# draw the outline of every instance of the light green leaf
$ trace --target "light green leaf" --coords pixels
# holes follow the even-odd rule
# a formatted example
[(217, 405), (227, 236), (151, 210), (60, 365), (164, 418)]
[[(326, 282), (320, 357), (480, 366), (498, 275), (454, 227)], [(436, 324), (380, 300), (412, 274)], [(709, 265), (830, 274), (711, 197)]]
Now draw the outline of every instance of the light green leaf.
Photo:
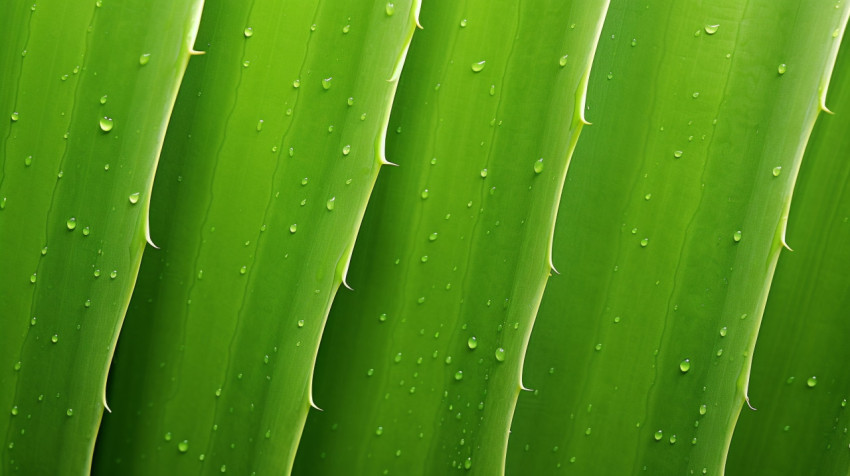
[(727, 470), (728, 475), (793, 475), (808, 474), (845, 476), (850, 474), (849, 425), (850, 375), (847, 370), (850, 354), (847, 338), (850, 334), (850, 283), (847, 270), (850, 264), (850, 162), (846, 159), (850, 153), (850, 91), (850, 59), (845, 35), (829, 93), (828, 106), (837, 114), (819, 117), (806, 151), (790, 214), (788, 240), (795, 251), (780, 256), (754, 355), (749, 398), (758, 411), (744, 411), (737, 424), (731, 445)]
[(4, 439), (0, 474), (86, 474), (101, 414), (107, 370), (141, 259), (150, 191), (162, 138), (195, 35), (202, 2), (198, 0), (97, 2), (14, 0), (0, 4), (0, 110), (4, 116), (0, 124), (0, 291), (0, 403), (0, 431)]
[(550, 280), (529, 347), (524, 380), (535, 392), (522, 394), (512, 428), (508, 465), (510, 474), (722, 474), (731, 431), (745, 401), (751, 353), (781, 243), (791, 193), (804, 148), (820, 107), (849, 7), (841, 4), (792, 0), (681, 2), (661, 6), (640, 1), (614, 0), (606, 21), (590, 87), (588, 118), (595, 124), (581, 138), (562, 201), (554, 257), (563, 274)]
[(110, 384), (114, 415), (106, 421), (98, 449), (99, 474), (176, 474), (232, 472), (239, 474), (283, 473), (291, 464), (309, 406), (310, 378), (326, 314), (343, 276), (365, 206), (383, 159), (383, 138), (399, 71), (414, 28), (418, 1), (388, 3), (373, 1), (315, 2), (258, 0), (254, 2), (209, 2), (204, 12), (198, 44), (207, 53), (191, 63), (168, 135), (153, 197), (152, 235), (163, 249), (147, 252)]
[(582, 127), (582, 110), (587, 75), (608, 1), (560, 2), (426, 2), (423, 6), (423, 31), (417, 33), (401, 81), (388, 141), (389, 158), (401, 166), (386, 171), (371, 203), (352, 269), (353, 293), (343, 293), (335, 302), (316, 368), (317, 404), (325, 411), (311, 413), (296, 465), (296, 474), (446, 474), (456, 468), (471, 474), (492, 475), (502, 473), (511, 415), (520, 389), (520, 367), (536, 308), (549, 272), (550, 238), (568, 160)]

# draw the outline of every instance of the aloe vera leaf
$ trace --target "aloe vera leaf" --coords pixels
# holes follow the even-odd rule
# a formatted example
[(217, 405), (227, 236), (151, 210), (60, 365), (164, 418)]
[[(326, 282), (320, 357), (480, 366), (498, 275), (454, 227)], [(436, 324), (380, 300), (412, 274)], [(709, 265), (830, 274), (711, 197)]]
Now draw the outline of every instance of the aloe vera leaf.
[(106, 421), (97, 451), (99, 474), (176, 474), (232, 472), (266, 474), (284, 472), (291, 464), (309, 406), (310, 378), (327, 311), (343, 276), (365, 206), (383, 159), (383, 138), (399, 71), (414, 28), (418, 2), (343, 1), (318, 3), (314, 2), (258, 0), (254, 2), (207, 2), (198, 41), (207, 52), (190, 66), (168, 135), (152, 204), (152, 234), (163, 250), (147, 253), (109, 386), (114, 415)]
[(727, 475), (787, 475), (814, 474), (826, 476), (850, 474), (849, 427), (847, 400), (850, 396), (850, 375), (846, 367), (850, 354), (847, 338), (850, 332), (847, 310), (850, 306), (850, 282), (847, 271), (850, 264), (850, 187), (850, 162), (846, 159), (850, 153), (850, 86), (850, 54), (847, 50), (848, 38), (844, 36), (829, 91), (828, 106), (836, 115), (822, 115), (816, 124), (804, 158), (789, 217), (788, 241), (795, 251), (780, 257), (765, 309), (764, 320), (754, 352), (750, 392), (751, 402), (759, 411), (744, 411), (736, 426), (726, 467)]
[(520, 385), (522, 356), (543, 286), (550, 272), (549, 249), (557, 203), (571, 152), (583, 125), (582, 110), (586, 80), (607, 2), (499, 2), (425, 2), (422, 13), (424, 30), (416, 34), (402, 78), (390, 125), (389, 158), (400, 166), (386, 171), (370, 204), (351, 270), (354, 292), (341, 294), (334, 304), (316, 370), (316, 402), (324, 411), (311, 414), (296, 464), (295, 474), (446, 474), (454, 468), (473, 474), (495, 475), (502, 472), (509, 424)]
[(4, 439), (0, 474), (87, 474), (104, 400), (105, 381), (115, 342), (133, 288), (143, 250), (149, 194), (166, 125), (188, 58), (200, 15), (201, 1), (44, 1), (36, 2), (6, 1), (0, 7), (0, 30), (4, 40), (0, 49), (0, 95), (2, 151), (0, 155), (0, 313), (0, 407), (4, 411), (0, 429)]
[(611, 4), (589, 88), (589, 119), (595, 123), (580, 139), (563, 195), (553, 255), (563, 273), (548, 283), (528, 351), (524, 382), (535, 391), (521, 395), (512, 430), (508, 456), (508, 474), (722, 474), (733, 427), (746, 398), (751, 355), (775, 263), (781, 248), (791, 193), (804, 148), (823, 98), (849, 7), (832, 2), (774, 1), (679, 3), (662, 6), (635, 1), (615, 0)]

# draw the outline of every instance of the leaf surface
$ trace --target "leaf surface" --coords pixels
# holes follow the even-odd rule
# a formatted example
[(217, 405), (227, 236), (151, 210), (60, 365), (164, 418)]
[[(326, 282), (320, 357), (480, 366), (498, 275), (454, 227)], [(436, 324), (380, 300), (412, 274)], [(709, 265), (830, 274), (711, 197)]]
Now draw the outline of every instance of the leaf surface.
[(45, 0), (36, 3), (13, 0), (0, 4), (0, 111), (0, 141), (0, 337), (0, 433), (4, 437), (0, 474), (87, 474), (104, 400), (105, 382), (116, 339), (135, 282), (145, 241), (145, 230), (150, 191), (164, 132), (197, 28), (202, 0), (95, 2)]
[(513, 424), (508, 459), (509, 474), (722, 474), (733, 426), (746, 398), (750, 359), (774, 267), (781, 247), (792, 189), (808, 137), (819, 110), (849, 8), (829, 2), (759, 0), (648, 4), (642, 1), (614, 0), (607, 17), (589, 89), (589, 119), (595, 123), (580, 139), (562, 199), (554, 252), (555, 263), (563, 273), (549, 282), (529, 346), (524, 380), (534, 393), (522, 393)]
[(818, 119), (804, 158), (789, 217), (788, 242), (795, 250), (780, 257), (766, 306), (764, 320), (755, 349), (749, 398), (758, 411), (744, 411), (735, 427), (726, 468), (728, 475), (788, 475), (809, 474), (845, 476), (850, 474), (848, 399), (850, 395), (850, 374), (847, 370), (850, 354), (847, 338), (850, 334), (850, 282), (847, 270), (850, 265), (850, 163), (850, 138), (847, 133), (850, 128), (850, 54), (846, 49), (848, 39), (845, 35), (829, 91), (828, 105), (835, 115), (823, 115)]
[(533, 3), (514, 1), (425, 2), (422, 13), (424, 30), (416, 34), (402, 78), (390, 126), (388, 157), (400, 166), (386, 171), (369, 208), (352, 266), (354, 292), (341, 294), (334, 304), (317, 366), (317, 404), (325, 411), (311, 413), (296, 465), (296, 474), (446, 474), (454, 468), (473, 474), (492, 475), (502, 473), (510, 419), (519, 389), (523, 352), (549, 268), (550, 237), (568, 161), (583, 124), (581, 115), (587, 75), (608, 1), (564, 2), (559, 0)]
[(398, 74), (413, 31), (418, 2), (359, 1), (315, 2), (258, 0), (251, 2), (207, 2), (197, 44), (207, 53), (191, 63), (168, 134), (152, 203), (152, 234), (163, 250), (151, 250), (146, 255), (111, 380), (110, 396), (115, 412), (106, 422), (98, 448), (98, 473), (111, 475), (134, 471), (140, 474), (276, 473), (285, 471), (291, 464), (310, 401), (310, 382), (315, 356), (329, 305), (342, 281), (361, 218), (383, 158), (383, 138)]

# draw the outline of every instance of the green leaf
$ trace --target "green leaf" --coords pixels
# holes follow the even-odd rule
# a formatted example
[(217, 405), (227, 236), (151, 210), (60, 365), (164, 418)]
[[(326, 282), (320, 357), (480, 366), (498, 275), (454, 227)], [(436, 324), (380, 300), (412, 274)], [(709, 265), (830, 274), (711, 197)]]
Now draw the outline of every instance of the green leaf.
[(791, 193), (804, 148), (820, 107), (849, 7), (828, 2), (762, 0), (676, 3), (662, 8), (637, 1), (612, 1), (590, 85), (588, 118), (595, 123), (580, 140), (562, 200), (553, 258), (563, 273), (549, 282), (529, 347), (524, 380), (535, 392), (522, 394), (512, 428), (508, 474), (722, 474), (731, 431), (745, 401), (751, 353), (783, 235)]
[(200, 14), (200, 0), (166, 1), (79, 2), (14, 0), (0, 5), (0, 96), (2, 151), (0, 155), (0, 322), (0, 407), (4, 413), (0, 425), (4, 441), (0, 474), (86, 474), (102, 410), (106, 375), (119, 329), (135, 281), (145, 241), (145, 229), (150, 190), (164, 131), (188, 58)]
[(422, 10), (424, 30), (416, 34), (397, 95), (388, 141), (389, 158), (398, 162), (399, 168), (386, 170), (371, 202), (351, 273), (355, 292), (341, 294), (335, 302), (316, 368), (317, 403), (325, 411), (311, 413), (296, 464), (296, 474), (446, 474), (455, 467), (471, 474), (494, 475), (502, 471), (510, 421), (520, 385), (520, 367), (532, 322), (549, 270), (550, 238), (568, 160), (583, 125), (582, 112), (586, 81), (607, 1), (565, 2), (559, 0), (533, 3), (509, 2), (427, 2)]
[(809, 474), (846, 476), (850, 468), (848, 400), (850, 393), (847, 365), (850, 360), (850, 348), (847, 344), (850, 327), (847, 310), (850, 305), (850, 284), (847, 273), (850, 262), (850, 164), (847, 158), (850, 153), (850, 91), (850, 58), (846, 49), (849, 40), (845, 35), (829, 93), (829, 107), (836, 112), (835, 116), (825, 115), (819, 118), (806, 151), (790, 214), (788, 240), (795, 251), (781, 255), (766, 306), (764, 320), (755, 349), (749, 399), (758, 411), (744, 411), (739, 420), (731, 444), (727, 469), (729, 475), (788, 475)]
[(414, 28), (419, 1), (397, 2), (391, 7), (385, 2), (355, 0), (325, 3), (260, 0), (253, 2), (210, 2), (205, 9), (198, 43), (207, 53), (191, 63), (168, 135), (152, 204), (152, 235), (163, 249), (147, 252), (110, 383), (114, 417), (107, 419), (98, 448), (98, 473), (185, 474), (198, 472), (279, 473), (290, 467), (308, 409), (312, 369), (327, 310), (343, 278), (361, 218), (383, 158), (383, 139), (400, 68)]

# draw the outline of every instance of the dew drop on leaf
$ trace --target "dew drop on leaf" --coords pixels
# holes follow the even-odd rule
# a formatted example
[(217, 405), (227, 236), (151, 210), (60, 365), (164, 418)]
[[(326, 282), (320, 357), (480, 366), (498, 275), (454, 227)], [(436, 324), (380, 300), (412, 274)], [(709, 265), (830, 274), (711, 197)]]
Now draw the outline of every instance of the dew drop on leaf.
[(113, 124), (113, 119), (105, 116), (99, 119), (99, 125), (100, 129), (104, 132), (109, 132), (113, 129), (114, 123)]
[(534, 162), (533, 167), (534, 173), (537, 174), (543, 173), (542, 172), (544, 168), (543, 158), (539, 158), (538, 160)]

